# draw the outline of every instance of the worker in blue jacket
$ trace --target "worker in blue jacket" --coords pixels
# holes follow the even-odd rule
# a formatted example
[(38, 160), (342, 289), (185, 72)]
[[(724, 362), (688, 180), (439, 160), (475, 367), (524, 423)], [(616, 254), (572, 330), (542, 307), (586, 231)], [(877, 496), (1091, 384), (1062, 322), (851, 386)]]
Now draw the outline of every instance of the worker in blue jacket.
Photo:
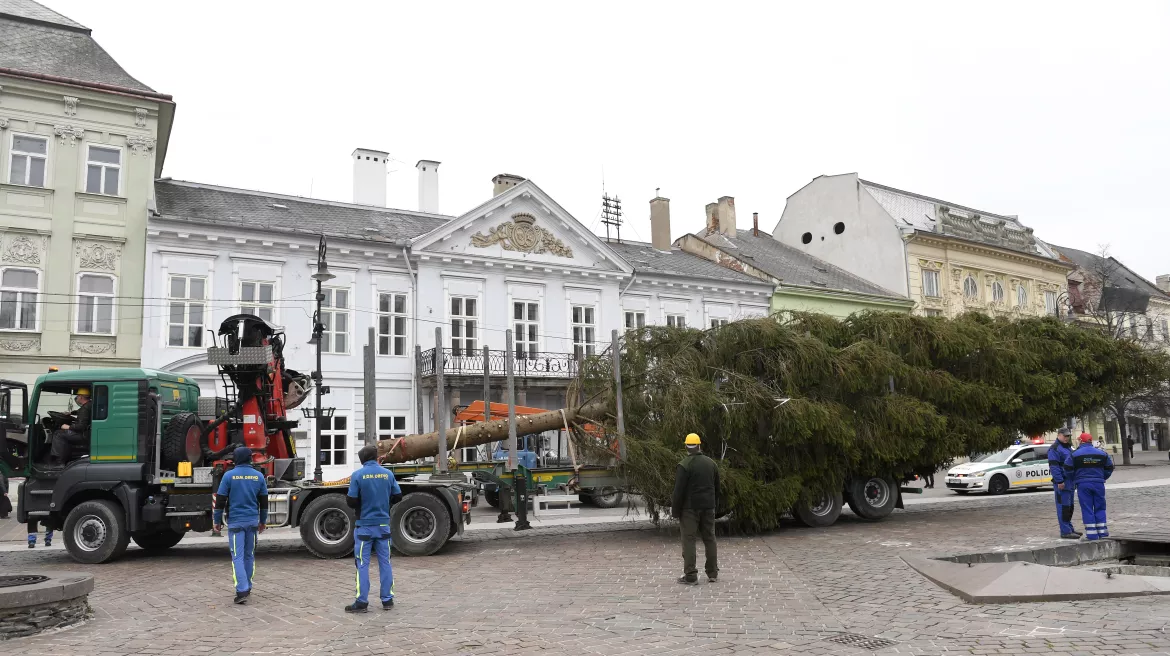
[(384, 611), (394, 607), (394, 590), (390, 551), (391, 544), (390, 507), (402, 498), (402, 492), (396, 481), (394, 473), (377, 463), (377, 446), (368, 445), (359, 450), (358, 455), (361, 466), (351, 476), (347, 499), (348, 506), (354, 508), (358, 518), (354, 535), (354, 552), (356, 568), (356, 597), (353, 603), (344, 607), (345, 612), (367, 612), (368, 605), (370, 557), (375, 554), (378, 560), (380, 580), (380, 597)]
[(233, 454), (234, 467), (223, 475), (214, 500), (213, 523), (217, 532), (222, 530), (224, 512), (226, 508), (229, 544), (231, 550), (233, 566), (233, 579), (236, 593), (234, 604), (244, 604), (251, 592), (255, 568), (254, 554), (258, 533), (265, 531), (268, 512), (268, 493), (264, 474), (252, 467), (252, 450), (242, 446), (236, 449)]
[(1105, 482), (1112, 474), (1115, 465), (1108, 454), (1092, 444), (1092, 436), (1087, 432), (1080, 435), (1080, 446), (1070, 457), (1066, 457), (1064, 471), (1066, 481), (1071, 478), (1080, 503), (1085, 531), (1085, 537), (1089, 540), (1096, 540), (1109, 536), (1106, 517)]
[(1057, 439), (1049, 449), (1047, 454), (1050, 474), (1054, 485), (1055, 500), (1058, 523), (1061, 538), (1068, 539), (1079, 539), (1082, 535), (1076, 531), (1072, 523), (1073, 513), (1073, 500), (1074, 492), (1072, 479), (1064, 475), (1064, 462), (1072, 457), (1071, 436), (1071, 428), (1060, 428)]

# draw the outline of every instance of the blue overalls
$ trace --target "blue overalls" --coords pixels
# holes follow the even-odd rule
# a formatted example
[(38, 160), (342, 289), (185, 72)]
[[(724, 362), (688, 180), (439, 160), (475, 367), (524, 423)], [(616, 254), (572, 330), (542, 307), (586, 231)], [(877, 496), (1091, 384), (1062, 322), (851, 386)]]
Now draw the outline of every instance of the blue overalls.
[(1085, 537), (1089, 540), (1096, 540), (1109, 536), (1106, 517), (1105, 482), (1111, 475), (1115, 467), (1109, 455), (1090, 443), (1083, 443), (1065, 462), (1065, 476), (1072, 478), (1080, 504), (1085, 531)]
[(222, 477), (218, 490), (213, 515), (213, 523), (220, 526), (223, 522), (223, 514), (226, 507), (229, 545), (231, 550), (233, 567), (233, 582), (237, 593), (250, 592), (255, 571), (255, 549), (259, 525), (267, 521), (268, 510), (267, 505), (268, 493), (264, 475), (248, 464), (237, 464)]
[[(1062, 536), (1075, 533), (1075, 529), (1071, 521), (1073, 516), (1073, 504), (1074, 488), (1072, 476), (1065, 477), (1064, 468), (1065, 458), (1071, 458), (1073, 452), (1070, 445), (1062, 443), (1059, 439), (1048, 449), (1048, 457), (1049, 469), (1053, 482), (1058, 525)], [(1058, 486), (1062, 483), (1066, 485), (1062, 491)]]
[(352, 474), (348, 494), (358, 513), (355, 532), (354, 554), (356, 569), (356, 603), (364, 606), (368, 602), (370, 558), (375, 555), (378, 559), (380, 582), (380, 599), (384, 604), (394, 599), (393, 575), (390, 556), (391, 536), (389, 512), (392, 497), (400, 497), (402, 493), (392, 472), (378, 464), (376, 460), (368, 460)]

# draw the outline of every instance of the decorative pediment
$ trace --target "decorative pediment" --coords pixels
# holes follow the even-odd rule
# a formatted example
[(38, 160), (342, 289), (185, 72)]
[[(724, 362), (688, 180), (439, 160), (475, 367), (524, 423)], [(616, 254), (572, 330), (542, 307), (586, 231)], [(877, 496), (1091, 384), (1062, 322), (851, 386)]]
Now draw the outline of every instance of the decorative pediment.
[(919, 259), (918, 262), (920, 269), (940, 271), (943, 269), (943, 263), (939, 261), (924, 259)]
[(0, 254), (0, 259), (7, 262), (22, 264), (37, 265), (42, 264), (42, 256), (44, 249), (44, 239), (22, 235), (14, 235), (4, 240), (3, 245), (3, 250)]
[(512, 216), (510, 221), (502, 222), (493, 228), (485, 235), (480, 231), (470, 237), (472, 246), (486, 248), (499, 244), (504, 250), (538, 254), (546, 253), (567, 258), (574, 258), (573, 251), (550, 232), (542, 227), (535, 225), (536, 218), (529, 213), (517, 213)]
[(78, 266), (82, 269), (116, 271), (121, 249), (119, 245), (100, 242), (79, 242), (75, 242), (75, 253), (78, 259)]

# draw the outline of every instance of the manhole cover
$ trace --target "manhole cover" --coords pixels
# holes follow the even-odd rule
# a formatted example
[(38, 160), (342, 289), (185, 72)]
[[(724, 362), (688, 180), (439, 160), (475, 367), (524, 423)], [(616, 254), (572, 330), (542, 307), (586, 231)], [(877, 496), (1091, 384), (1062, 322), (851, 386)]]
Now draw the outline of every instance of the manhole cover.
[(13, 587), (37, 584), (49, 580), (49, 576), (39, 575), (0, 575), (0, 588)]
[(872, 650), (876, 650), (894, 646), (897, 642), (886, 639), (858, 634), (846, 633), (842, 633), (828, 638), (824, 638), (824, 641)]

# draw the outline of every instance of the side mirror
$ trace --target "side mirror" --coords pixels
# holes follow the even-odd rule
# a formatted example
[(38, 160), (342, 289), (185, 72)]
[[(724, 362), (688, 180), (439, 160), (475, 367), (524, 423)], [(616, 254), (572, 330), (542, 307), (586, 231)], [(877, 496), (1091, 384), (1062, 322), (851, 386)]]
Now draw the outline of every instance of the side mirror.
[(1017, 464), (1023, 461), (1021, 459), (1017, 457), (1018, 458), (1012, 458), (1009, 462), (1008, 464)]

